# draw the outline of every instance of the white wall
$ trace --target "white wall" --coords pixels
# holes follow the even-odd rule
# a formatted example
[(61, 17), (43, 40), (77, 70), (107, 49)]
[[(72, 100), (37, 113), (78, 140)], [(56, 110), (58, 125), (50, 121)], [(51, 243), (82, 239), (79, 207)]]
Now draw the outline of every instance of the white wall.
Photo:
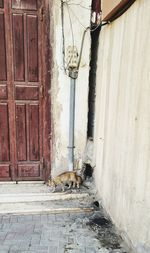
[[(55, 175), (65, 170), (68, 170), (68, 152), (67, 145), (68, 147), (69, 113), (69, 98), (70, 78), (65, 75), (63, 68), (62, 28), (61, 19), (61, 0), (57, 1), (53, 1), (53, 6), (50, 11), (51, 15), (51, 43), (53, 54), (52, 84), (51, 90), (52, 106), (52, 114), (53, 136), (52, 166), (52, 175)], [(90, 35), (88, 30), (85, 38), (83, 54), (82, 53), (81, 67), (79, 71), (79, 75), (76, 84), (76, 101), (75, 124), (75, 159), (79, 159), (82, 155), (85, 147), (86, 141), (87, 124), (88, 102), (88, 80), (89, 72), (90, 50)], [(74, 35), (74, 44), (77, 48), (79, 53), (80, 50), (81, 42), (84, 29), (90, 25), (90, 18), (91, 12), (90, 10), (91, 0), (74, 0), (68, 1), (69, 10), (72, 23), (72, 27)], [(65, 41), (65, 50), (67, 50), (68, 45), (72, 45), (72, 35), (69, 18), (67, 5), (64, 5), (64, 19)]]
[(135, 248), (135, 252), (150, 252), (150, 34), (149, 30), (150, 22), (150, 0), (137, 0), (130, 8), (127, 12), (111, 24), (103, 27), (100, 36), (99, 56), (97, 74), (96, 109), (96, 116), (95, 120), (96, 124), (95, 135), (95, 160), (96, 164), (95, 175), (96, 184), (99, 196), (102, 200), (103, 204), (123, 235), (131, 241)]

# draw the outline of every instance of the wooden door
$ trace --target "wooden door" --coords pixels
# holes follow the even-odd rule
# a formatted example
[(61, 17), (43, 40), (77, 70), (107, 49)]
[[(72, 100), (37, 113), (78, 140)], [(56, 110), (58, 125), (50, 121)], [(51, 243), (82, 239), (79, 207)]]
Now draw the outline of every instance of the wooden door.
[(49, 60), (43, 58), (46, 54), (44, 45), (46, 36), (44, 35), (45, 29), (44, 13), (43, 12), (44, 1), (34, 0), (12, 0), (6, 1), (0, 0), (0, 86), (0, 180), (41, 180), (45, 179), (45, 174), (46, 166), (50, 166), (50, 148), (48, 136), (50, 133), (50, 114), (48, 88), (49, 83), (46, 83), (48, 79), (46, 76), (46, 66), (45, 62)]

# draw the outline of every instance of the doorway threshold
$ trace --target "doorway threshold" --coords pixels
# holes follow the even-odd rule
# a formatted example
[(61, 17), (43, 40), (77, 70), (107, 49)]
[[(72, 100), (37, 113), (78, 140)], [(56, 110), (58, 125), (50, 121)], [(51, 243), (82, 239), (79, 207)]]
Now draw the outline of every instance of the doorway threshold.
[(2, 181), (1, 180), (0, 185), (5, 185), (18, 184), (34, 184), (32, 185), (37, 184), (41, 184), (39, 185), (46, 183), (43, 181)]

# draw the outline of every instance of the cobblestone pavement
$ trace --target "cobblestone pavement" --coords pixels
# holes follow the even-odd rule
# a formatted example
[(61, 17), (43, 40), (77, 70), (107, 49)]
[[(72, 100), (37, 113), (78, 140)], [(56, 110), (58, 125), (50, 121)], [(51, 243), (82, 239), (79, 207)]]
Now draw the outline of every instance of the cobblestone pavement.
[[(63, 213), (59, 214), (45, 214), (23, 215), (0, 215), (0, 253), (66, 253), (115, 253), (128, 253), (125, 249), (119, 246), (107, 248), (107, 243), (104, 247), (100, 241), (98, 233), (94, 231), (92, 227), (88, 224), (91, 216), (95, 214), (92, 213)], [(102, 228), (104, 224), (101, 224)], [(108, 239), (112, 241), (112, 238)]]

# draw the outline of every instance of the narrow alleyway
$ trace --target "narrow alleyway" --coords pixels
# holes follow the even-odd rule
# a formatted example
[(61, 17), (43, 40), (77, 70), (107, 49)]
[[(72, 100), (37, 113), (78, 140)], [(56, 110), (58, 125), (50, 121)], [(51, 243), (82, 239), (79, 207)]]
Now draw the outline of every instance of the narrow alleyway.
[[(0, 253), (74, 253), (129, 253), (120, 237), (117, 233), (114, 227), (107, 217), (101, 206), (98, 206), (99, 202), (95, 202), (94, 194), (89, 193), (89, 190), (81, 189), (82, 190), (72, 191), (72, 194), (85, 194), (86, 191), (88, 195), (83, 195), (85, 198), (62, 200), (56, 200), (40, 201), (33, 203), (36, 205), (51, 207), (51, 211), (38, 212), (34, 214), (27, 213), (25, 214), (6, 214), (0, 214)], [(34, 204), (32, 203), (25, 203), (28, 205)], [(16, 205), (23, 205), (21, 202)], [(64, 210), (68, 207), (68, 211)], [(1, 204), (5, 206), (5, 203)]]
[(103, 238), (103, 233), (104, 227), (102, 230), (102, 240), (104, 240), (104, 244), (103, 246), (99, 240), (99, 236), (86, 224), (89, 220), (89, 215), (85, 214), (68, 214), (64, 213), (62, 214), (52, 214), (17, 216), (8, 215), (6, 216), (0, 216), (1, 221), (0, 238), (0, 253), (37, 253), (93, 253), (99, 252), (104, 253), (123, 253), (128, 252), (124, 249), (119, 249), (120, 247), (118, 240), (115, 234), (108, 238)]

